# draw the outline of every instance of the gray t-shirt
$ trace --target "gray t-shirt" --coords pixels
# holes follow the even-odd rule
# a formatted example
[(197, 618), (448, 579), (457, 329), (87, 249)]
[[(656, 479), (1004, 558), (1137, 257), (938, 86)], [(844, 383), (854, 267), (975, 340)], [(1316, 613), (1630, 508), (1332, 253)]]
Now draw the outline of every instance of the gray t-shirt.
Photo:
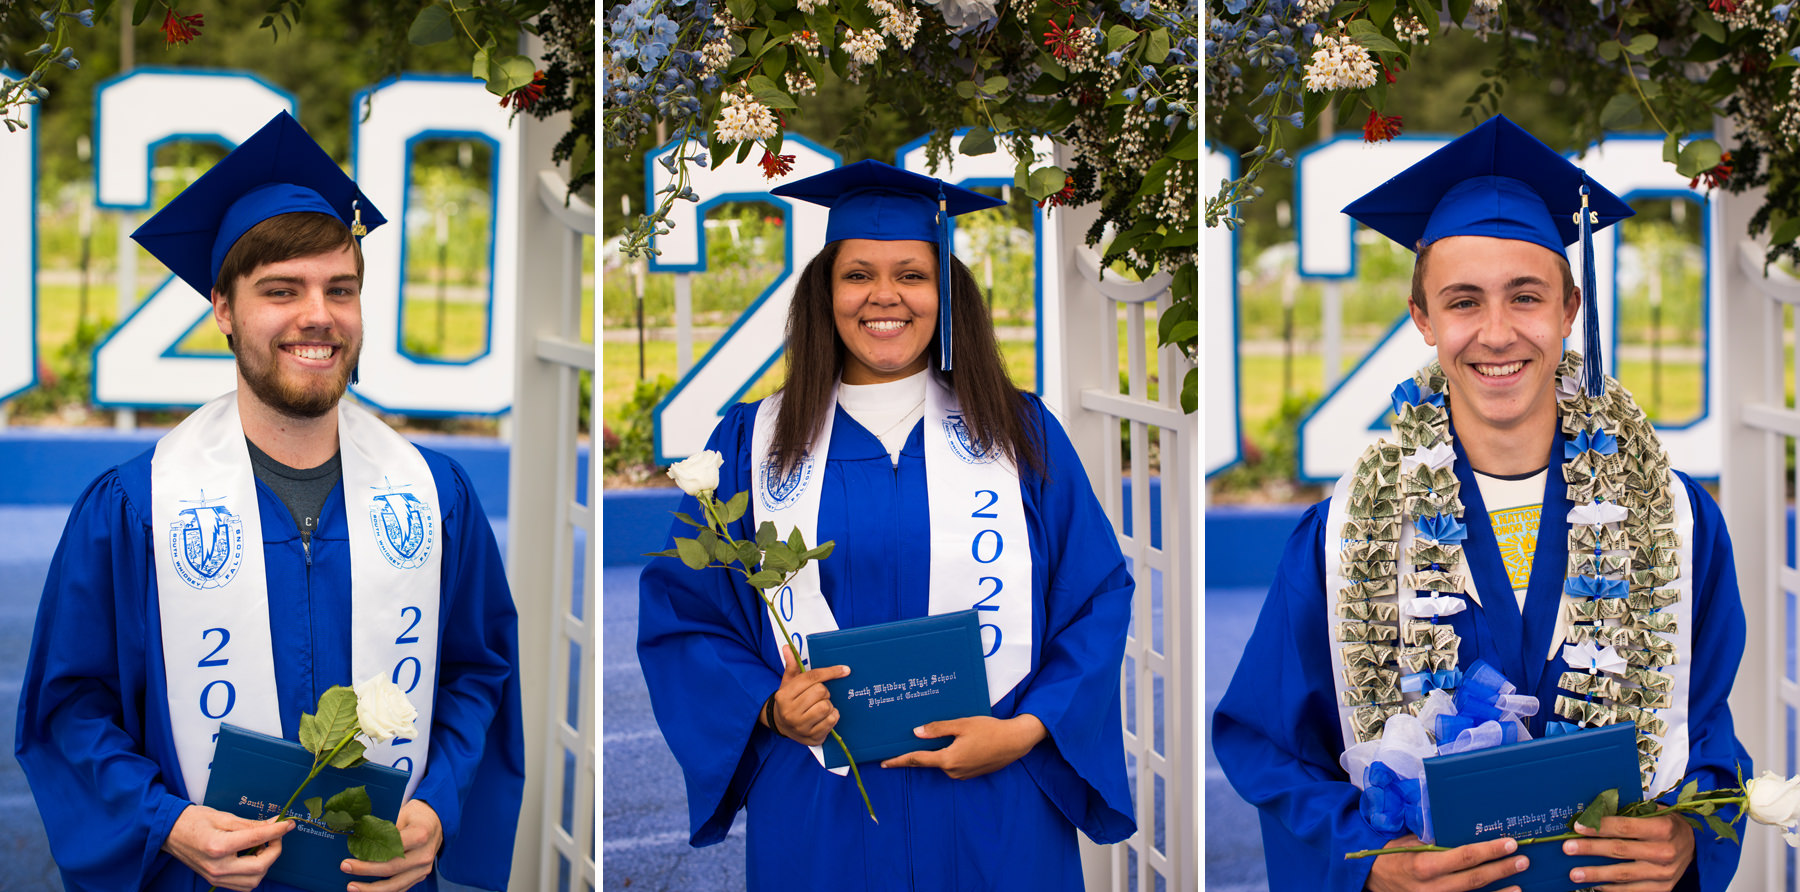
[(319, 466), (308, 469), (295, 469), (276, 461), (246, 438), (256, 478), (270, 487), (289, 510), (302, 536), (303, 543), (309, 543), (311, 535), (317, 528), (319, 516), (329, 493), (341, 477), (341, 454), (337, 453)]

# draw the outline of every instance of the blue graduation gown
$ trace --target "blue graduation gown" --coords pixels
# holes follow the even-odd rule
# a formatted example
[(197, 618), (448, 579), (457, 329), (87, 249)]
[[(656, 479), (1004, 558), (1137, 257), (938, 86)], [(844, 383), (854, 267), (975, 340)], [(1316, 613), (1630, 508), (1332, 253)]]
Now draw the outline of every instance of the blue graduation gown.
[[(1374, 859), (1344, 860), (1343, 853), (1381, 847), (1392, 837), (1373, 830), (1357, 812), (1360, 793), (1337, 763), (1343, 750), (1330, 657), (1329, 602), (1337, 593), (1325, 591), (1322, 557), (1328, 501), (1307, 511), (1288, 543), (1274, 582), (1237, 670), (1214, 715), (1212, 745), (1224, 773), (1241, 796), (1259, 809), (1270, 887), (1274, 890), (1361, 890)], [(1482, 659), (1501, 669), (1516, 686), (1539, 699), (1540, 710), (1527, 724), (1537, 738), (1553, 715), (1558, 680), (1567, 667), (1559, 654), (1547, 662), (1566, 565), (1568, 500), (1556, 467), (1549, 476), (1524, 613), (1521, 617), (1475, 482), (1460, 457), (1456, 466), (1469, 530), (1464, 556), (1481, 601), (1450, 618), (1461, 640), (1460, 667)], [(1745, 627), (1728, 534), (1715, 501), (1688, 477), (1678, 474), (1694, 507), (1692, 660), (1689, 666), (1689, 774), (1705, 789), (1735, 785), (1737, 765), (1750, 775), (1750, 758), (1736, 739), (1727, 700), (1744, 647)], [(1724, 890), (1737, 866), (1739, 846), (1696, 830), (1697, 857), (1677, 889)]]
[[(671, 557), (655, 559), (642, 574), (638, 652), (659, 724), (685, 774), (693, 846), (720, 842), (739, 808), (746, 808), (749, 888), (1066, 890), (1082, 888), (1075, 828), (1104, 844), (1125, 839), (1135, 828), (1125, 775), (1120, 720), (1119, 670), (1133, 587), (1113, 531), (1097, 502), (1070, 442), (1052, 416), (1033, 398), (1047, 441), (1047, 479), (1027, 474), (1023, 495), (1031, 548), (1034, 648), (1030, 673), (992, 709), (998, 718), (1029, 712), (1043, 721), (1049, 736), (1019, 761), (982, 777), (955, 781), (936, 768), (882, 769), (876, 761), (859, 766), (880, 824), (869, 822), (853, 780), (826, 772), (805, 747), (757, 724), (758, 711), (780, 682), (781, 669), (758, 594), (725, 570), (693, 571)], [(817, 539), (836, 541), (835, 553), (820, 564), (824, 596), (842, 629), (921, 616), (928, 613), (929, 542), (922, 426), (915, 426), (895, 468), (879, 440), (838, 408), (824, 480)], [(729, 409), (707, 444), (727, 457), (716, 496), (723, 501), (750, 487), (750, 442), (754, 405)], [(732, 535), (750, 538), (757, 524), (753, 504)], [(684, 497), (684, 513), (702, 516), (695, 500)], [(671, 535), (694, 532), (677, 521)]]
[[(207, 883), (159, 847), (190, 800), (180, 773), (169, 720), (150, 526), (150, 451), (94, 480), (72, 511), (46, 580), (21, 695), (15, 748), (45, 823), (52, 851), (68, 890), (204, 890)], [(517, 619), (492, 530), (463, 468), (440, 453), (421, 448), (436, 480), (443, 530), (439, 673), (428, 761), (414, 796), (433, 806), (443, 825), (445, 842), (437, 868), (452, 880), (488, 888), (505, 887), (523, 784), (523, 747), (518, 684)], [(351, 684), (349, 547), (341, 482), (328, 496), (307, 558), (292, 516), (271, 490), (258, 483), (282, 735), (297, 740), (299, 716), (315, 710), (319, 695), (331, 686)], [(258, 888), (286, 891), (284, 884), (267, 882)], [(435, 874), (418, 888), (436, 888)]]

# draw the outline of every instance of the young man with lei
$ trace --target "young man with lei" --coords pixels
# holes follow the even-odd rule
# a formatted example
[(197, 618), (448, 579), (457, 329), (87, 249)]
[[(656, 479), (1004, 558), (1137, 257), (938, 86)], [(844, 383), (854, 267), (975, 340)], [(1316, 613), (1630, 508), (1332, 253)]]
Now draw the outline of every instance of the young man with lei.
[(53, 854), (68, 890), (288, 889), (264, 877), (294, 824), (253, 821), (204, 806), (215, 739), (222, 721), (292, 740), (326, 689), (380, 676), (400, 684), (418, 715), (416, 737), (370, 746), (368, 759), (411, 772), (397, 823), (405, 853), (381, 864), (346, 859), (353, 892), (436, 888), (438, 874), (486, 889), (506, 886), (523, 780), (516, 616), (492, 530), (463, 468), (439, 453), (412, 445), (366, 410), (341, 401), (355, 371), (362, 339), (360, 237), (384, 221), (355, 185), (285, 111), (245, 141), (133, 233), (136, 240), (212, 303), (212, 314), (235, 354), (238, 388), (198, 408), (147, 452), (100, 475), (75, 504), (49, 570), (20, 697), (16, 752), (38, 804)]
[[(1347, 852), (1417, 843), (1409, 829), (1364, 806), (1367, 774), (1344, 758), (1346, 749), (1380, 740), (1390, 715), (1419, 712), (1433, 692), (1469, 684), (1479, 661), (1499, 670), (1510, 689), (1537, 701), (1514, 712), (1531, 737), (1620, 722), (1635, 722), (1645, 796), (1663, 796), (1689, 776), (1706, 788), (1729, 786), (1750, 761), (1734, 733), (1727, 700), (1744, 645), (1744, 623), (1728, 537), (1716, 504), (1691, 478), (1672, 470), (1651, 426), (1622, 386), (1564, 347), (1580, 302), (1563, 249), (1579, 240), (1591, 269), (1591, 232), (1632, 214), (1628, 206), (1525, 131), (1498, 115), (1345, 208), (1352, 217), (1419, 252), (1409, 312), (1438, 359), (1394, 390), (1397, 440), (1371, 446), (1326, 501), (1308, 511), (1293, 536), (1236, 673), (1214, 716), (1213, 748), (1235, 789), (1259, 809), (1271, 889), (1466, 890), (1501, 884), (1525, 868), (1532, 853), (1503, 838), (1452, 849), (1345, 860)], [(1671, 817), (1606, 819), (1597, 833), (1561, 844), (1571, 854), (1606, 856), (1617, 863), (1571, 870), (1570, 883), (1628, 890), (1724, 889), (1736, 868), (1738, 848)], [(1598, 333), (1589, 326), (1586, 356), (1598, 357)]]

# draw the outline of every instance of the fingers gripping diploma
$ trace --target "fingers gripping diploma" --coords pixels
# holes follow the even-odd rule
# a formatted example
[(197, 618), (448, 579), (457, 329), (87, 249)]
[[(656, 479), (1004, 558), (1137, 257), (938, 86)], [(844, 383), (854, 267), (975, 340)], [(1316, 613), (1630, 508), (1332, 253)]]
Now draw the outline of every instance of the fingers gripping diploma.
[(346, 873), (360, 876), (385, 878), (375, 882), (356, 882), (347, 884), (348, 892), (401, 892), (421, 882), (431, 871), (443, 843), (441, 822), (433, 809), (423, 801), (415, 799), (406, 802), (402, 807), (396, 823), (404, 850), (401, 857), (385, 862), (369, 862), (346, 858), (339, 868)]
[(1592, 838), (1569, 840), (1562, 844), (1566, 853), (1617, 858), (1621, 863), (1572, 869), (1570, 878), (1576, 882), (1601, 883), (1608, 892), (1662, 892), (1673, 888), (1695, 858), (1694, 829), (1678, 816), (1666, 814), (1648, 818), (1604, 817), (1597, 832), (1577, 824), (1576, 831)]
[(944, 749), (909, 752), (882, 762), (882, 767), (937, 767), (954, 779), (972, 778), (999, 770), (1021, 757), (1047, 736), (1047, 729), (1036, 716), (1026, 713), (1007, 719), (1001, 719), (990, 716), (976, 716), (928, 723), (913, 732), (924, 740), (954, 735), (955, 740)]
[(280, 838), (295, 826), (291, 821), (255, 821), (196, 804), (183, 810), (161, 847), (209, 883), (222, 888), (244, 892), (259, 884), (281, 852)]
[[(1527, 858), (1517, 854), (1517, 844), (1513, 839), (1503, 838), (1457, 847), (1441, 852), (1395, 853), (1376, 857), (1365, 887), (1372, 892), (1399, 892), (1404, 889), (1422, 892), (1464, 892), (1477, 889), (1525, 870), (1529, 863)], [(1388, 847), (1420, 845), (1417, 836), (1409, 835), (1389, 842)]]
[[(802, 672), (789, 649), (780, 647), (784, 670), (780, 685), (774, 695), (774, 731), (808, 746), (819, 746), (828, 736), (839, 720), (840, 713), (831, 703), (824, 682), (850, 675), (849, 667), (840, 665), (816, 668)], [(765, 716), (759, 714), (758, 721), (763, 722)]]

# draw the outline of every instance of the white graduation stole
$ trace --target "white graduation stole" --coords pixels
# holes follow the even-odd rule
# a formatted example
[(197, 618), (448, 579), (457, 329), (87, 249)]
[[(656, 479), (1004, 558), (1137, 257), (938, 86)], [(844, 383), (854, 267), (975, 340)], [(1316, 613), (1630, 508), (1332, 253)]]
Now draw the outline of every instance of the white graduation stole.
[[(976, 454), (954, 393), (928, 373), (924, 419), (925, 453), (931, 534), (928, 609), (932, 615), (973, 608), (979, 611), (990, 704), (998, 702), (1026, 676), (1032, 659), (1032, 568), (1019, 473), (1011, 460), (997, 451)], [(782, 478), (770, 449), (781, 395), (766, 398), (758, 408), (752, 434), (752, 488), (758, 523), (771, 520), (780, 533), (798, 527), (808, 545), (816, 548), (819, 508), (824, 472), (823, 457), (810, 452)], [(805, 660), (807, 635), (839, 628), (821, 591), (817, 561), (809, 562), (786, 586), (769, 594)], [(835, 391), (815, 443), (830, 444), (837, 400)], [(772, 617), (768, 620), (778, 642), (782, 634)], [(823, 764), (823, 747), (812, 747), (815, 757)]]
[[(222, 721), (276, 736), (281, 735), (256, 484), (233, 391), (202, 406), (157, 443), (151, 464), (152, 535), (170, 717), (184, 784), (191, 801), (204, 801), (216, 733)], [(419, 450), (364, 409), (339, 403), (339, 440), (351, 560), (352, 600), (352, 677), (345, 684), (379, 674), (395, 681), (418, 711), (418, 738), (368, 747), (369, 761), (410, 771), (406, 794), (410, 797), (424, 769), (437, 675), (439, 591), (442, 546), (435, 482)]]

